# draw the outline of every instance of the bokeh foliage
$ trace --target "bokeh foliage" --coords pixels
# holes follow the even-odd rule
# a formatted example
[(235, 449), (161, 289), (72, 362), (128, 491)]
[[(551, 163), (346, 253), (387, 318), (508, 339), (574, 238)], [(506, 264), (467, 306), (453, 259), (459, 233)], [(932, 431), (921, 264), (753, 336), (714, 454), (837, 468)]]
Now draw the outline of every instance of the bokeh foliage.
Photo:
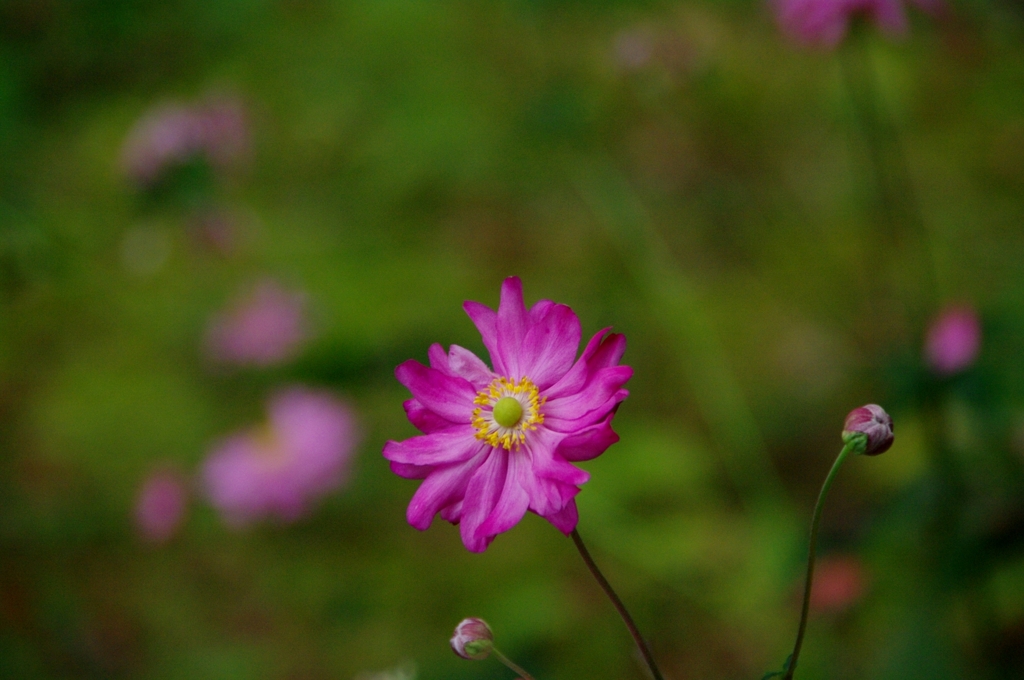
[[(824, 551), (858, 557), (868, 577), (865, 595), (843, 611), (814, 618), (798, 675), (804, 678), (1024, 678), (1024, 40), (1024, 11), (1019, 2), (955, 2), (940, 20), (916, 14), (912, 34), (900, 43), (860, 30), (838, 54), (795, 49), (776, 32), (767, 7), (755, 2), (687, 2), (227, 0), (146, 2), (3, 0), (0, 11), (0, 676), (15, 678), (346, 678), (414, 662), (422, 679), (509, 678), (495, 662), (462, 662), (446, 648), (451, 629), (465, 615), (487, 618), (505, 652), (540, 678), (643, 678), (625, 631), (566, 539), (534, 515), (474, 556), (443, 521), (421, 534), (405, 524), (403, 510), (416, 485), (391, 474), (379, 453), (384, 440), (412, 436), (392, 367), (437, 342), (484, 350), (460, 304), (465, 298), (495, 304), (501, 279), (520, 275), (529, 301), (544, 297), (571, 304), (588, 334), (610, 325), (628, 337), (632, 395), (616, 415), (621, 442), (586, 467), (594, 477), (579, 496), (582, 534), (646, 632), (669, 678), (754, 678), (781, 665), (794, 635), (809, 508), (836, 451), (844, 413), (863, 402), (882, 402), (896, 418), (896, 445), (881, 458), (848, 462), (825, 512)], [(350, 484), (298, 525), (231, 532), (200, 502), (170, 545), (151, 547), (137, 537), (131, 520), (138, 484), (156, 464), (194, 471), (215, 439), (258, 419), (273, 387), (295, 382), (331, 387), (358, 407), (365, 435)], [(247, 103), (255, 146), (246, 170), (218, 183), (200, 172), (159, 196), (137, 191), (121, 174), (117, 156), (131, 124), (157, 103), (200, 98), (210, 92), (230, 92)], [(242, 286), (267, 274), (309, 292), (317, 337), (296, 362), (268, 370), (214, 371), (201, 353), (205, 323)], [(950, 301), (975, 305), (985, 322), (982, 354), (968, 372), (940, 380), (921, 361), (922, 338), (929, 319)], [(237, 248), (224, 256), (196, 241), (196, 201), (229, 213), (240, 231)]]

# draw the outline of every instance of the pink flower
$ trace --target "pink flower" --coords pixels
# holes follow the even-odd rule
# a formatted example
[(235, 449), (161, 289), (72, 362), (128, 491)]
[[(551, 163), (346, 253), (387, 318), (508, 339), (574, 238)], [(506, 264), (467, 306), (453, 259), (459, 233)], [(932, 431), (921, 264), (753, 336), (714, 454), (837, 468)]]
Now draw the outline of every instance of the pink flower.
[(574, 497), (590, 476), (570, 463), (596, 457), (619, 439), (610, 425), (616, 407), (629, 393), (622, 387), (632, 375), (631, 367), (618, 365), (625, 349), (625, 337), (602, 330), (591, 339), (579, 360), (575, 359), (581, 336), (580, 322), (570, 307), (543, 299), (527, 310), (523, 301), (521, 280), (513, 276), (503, 283), (498, 311), (468, 300), (463, 307), (477, 327), (490, 354), (494, 370), (468, 350), (453, 344), (447, 354), (438, 343), (429, 348), (430, 368), (410, 359), (396, 368), (396, 377), (414, 396), (404, 404), (409, 420), (425, 434), (401, 442), (387, 441), (383, 451), (394, 472), (404, 477), (424, 480), (408, 505), (407, 519), (414, 528), (426, 530), (436, 513), (449, 522), (459, 523), (462, 540), (470, 551), (483, 552), (496, 535), (513, 527), (530, 509), (568, 535), (579, 521)]
[(248, 151), (248, 129), (242, 104), (231, 98), (216, 98), (200, 104), (168, 103), (155, 108), (138, 121), (129, 133), (122, 149), (121, 162), (126, 174), (139, 185), (148, 186), (157, 182), (167, 169), (201, 156), (215, 166), (225, 169)]
[(239, 527), (271, 515), (285, 522), (295, 521), (308, 511), (312, 503), (341, 486), (347, 479), (350, 458), (358, 440), (352, 411), (329, 392), (298, 387), (293, 387), (275, 395), (269, 402), (269, 422), (264, 426), (234, 435), (217, 444), (202, 467), (202, 479), (206, 495), (229, 525)]
[(150, 475), (143, 483), (138, 494), (135, 511), (136, 524), (143, 538), (154, 543), (165, 543), (175, 535), (183, 520), (187, 509), (188, 493), (186, 486), (180, 475), (169, 470), (161, 470)]
[(248, 123), (245, 109), (241, 101), (233, 97), (225, 96), (209, 97), (199, 108), (203, 129), (203, 151), (213, 165), (222, 168), (229, 167), (248, 154), (250, 145)]
[[(906, 32), (908, 23), (903, 0), (773, 0), (777, 22), (781, 29), (794, 40), (803, 44), (831, 48), (836, 46), (845, 36), (851, 19), (858, 15), (866, 16), (881, 30), (893, 37), (902, 36)], [(909, 0), (923, 10), (934, 14), (941, 10), (943, 3), (939, 0)]]
[(249, 364), (264, 367), (294, 358), (308, 336), (304, 294), (286, 290), (273, 280), (265, 279), (244, 296), (236, 301), (231, 308), (214, 316), (209, 326), (206, 339), (207, 354), (215, 361), (241, 365)]
[(976, 359), (980, 348), (981, 338), (981, 324), (977, 314), (972, 308), (964, 306), (948, 307), (934, 319), (927, 332), (925, 343), (925, 353), (926, 361), (933, 371), (941, 375), (951, 375), (970, 367)]

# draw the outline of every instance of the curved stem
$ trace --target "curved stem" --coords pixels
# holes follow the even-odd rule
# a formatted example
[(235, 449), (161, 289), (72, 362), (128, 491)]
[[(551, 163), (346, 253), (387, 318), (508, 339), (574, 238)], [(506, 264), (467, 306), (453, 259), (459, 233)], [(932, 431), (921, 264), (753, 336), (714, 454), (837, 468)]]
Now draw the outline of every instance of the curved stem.
[(796, 641), (784, 675), (784, 680), (792, 680), (805, 634), (809, 609), (819, 525), (825, 499), (832, 483), (843, 461), (854, 447), (853, 443), (847, 443), (843, 448), (836, 459), (821, 488), (813, 513), (809, 541), (808, 562), (801, 615)]
[(580, 554), (592, 574), (611, 601), (626, 625), (654, 679), (664, 680), (647, 645), (628, 611), (607, 580), (600, 571), (580, 537), (578, 531), (574, 529), (570, 535)]
[(492, 652), (499, 661), (514, 672), (518, 674), (522, 680), (535, 680), (532, 676), (519, 666), (513, 662), (495, 647), (492, 647)]

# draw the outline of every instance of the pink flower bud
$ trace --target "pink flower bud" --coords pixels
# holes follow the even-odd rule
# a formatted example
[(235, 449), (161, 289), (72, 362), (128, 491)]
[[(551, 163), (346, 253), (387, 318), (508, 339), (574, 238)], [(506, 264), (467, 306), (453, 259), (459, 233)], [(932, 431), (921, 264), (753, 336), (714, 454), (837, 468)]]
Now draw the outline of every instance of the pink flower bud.
[(458, 624), (450, 641), (453, 651), (462, 658), (473, 660), (480, 660), (486, 658), (493, 648), (493, 634), (486, 622), (478, 618), (466, 618)]
[(885, 452), (890, 448), (894, 440), (892, 419), (882, 407), (876, 404), (869, 404), (855, 409), (849, 413), (845, 421), (842, 436), (844, 443), (858, 442), (858, 452), (867, 455), (877, 455)]

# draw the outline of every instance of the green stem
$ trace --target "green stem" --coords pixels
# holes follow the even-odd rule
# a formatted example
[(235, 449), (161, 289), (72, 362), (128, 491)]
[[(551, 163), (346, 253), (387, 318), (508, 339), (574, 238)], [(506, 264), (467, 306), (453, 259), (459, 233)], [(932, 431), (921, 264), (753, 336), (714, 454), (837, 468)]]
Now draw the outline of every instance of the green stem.
[(657, 667), (652, 654), (628, 611), (607, 580), (599, 569), (579, 536), (578, 531), (574, 529), (571, 534), (573, 541), (587, 566), (616, 609), (626, 625), (654, 679), (663, 680), (663, 677)]
[(523, 669), (513, 662), (495, 647), (492, 647), (492, 652), (499, 661), (514, 672), (518, 674), (522, 680), (535, 680), (532, 676)]
[(824, 501), (842, 463), (850, 452), (855, 449), (855, 442), (850, 442), (845, 445), (836, 459), (821, 488), (813, 513), (809, 541), (808, 562), (801, 615), (796, 641), (783, 680), (792, 680), (795, 670), (806, 630), (812, 585), (818, 532)]

